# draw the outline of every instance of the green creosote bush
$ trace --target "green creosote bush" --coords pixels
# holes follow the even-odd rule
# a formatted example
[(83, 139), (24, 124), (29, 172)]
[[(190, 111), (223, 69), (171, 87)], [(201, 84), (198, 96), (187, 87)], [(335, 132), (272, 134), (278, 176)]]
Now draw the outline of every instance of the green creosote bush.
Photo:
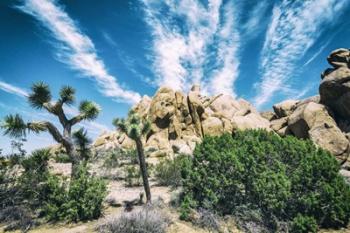
[(298, 214), (293, 220), (291, 224), (291, 231), (297, 233), (316, 233), (317, 231), (317, 224), (315, 220), (315, 218), (301, 215), (302, 214)]
[(124, 167), (125, 178), (125, 182), (127, 187), (141, 186), (142, 184), (141, 174), (140, 169), (138, 166), (133, 165), (129, 165)]
[(127, 160), (129, 160), (131, 164), (139, 164), (139, 162), (137, 153), (136, 149), (130, 149), (128, 150), (122, 150), (121, 153), (121, 158)]
[(58, 153), (58, 154), (54, 156), (54, 158), (55, 162), (60, 163), (71, 163), (71, 159), (70, 159), (69, 155), (68, 155), (64, 153)]
[[(276, 231), (277, 222), (289, 222), (295, 230), (305, 222), (315, 222), (319, 227), (334, 228), (344, 227), (348, 224), (350, 216), (350, 188), (339, 174), (340, 166), (330, 153), (317, 147), (310, 140), (299, 140), (290, 136), (283, 138), (263, 130), (249, 130), (243, 132), (239, 131), (232, 135), (226, 134), (219, 137), (204, 137), (203, 142), (195, 148), (192, 165), (184, 168), (183, 174), (187, 174), (184, 178), (184, 196), (180, 215), (184, 219), (189, 216), (190, 210), (194, 208), (203, 207), (216, 211), (221, 214), (234, 214), (237, 207), (244, 205), (253, 206), (261, 210), (265, 221), (272, 231)], [(297, 217), (299, 215), (308, 217)]]
[[(101, 215), (103, 207), (102, 205), (106, 192), (106, 184), (102, 179), (96, 178), (90, 175), (85, 166), (80, 166), (77, 178), (69, 182), (49, 173), (48, 166), (48, 161), (50, 157), (50, 150), (38, 150), (33, 152), (30, 156), (24, 158), (20, 164), (22, 170), (19, 175), (9, 182), (7, 186), (0, 185), (0, 196), (3, 197), (0, 202), (3, 211), (10, 213), (14, 213), (15, 217), (6, 216), (0, 212), (0, 216), (7, 217), (3, 221), (8, 220), (20, 222), (33, 225), (33, 221), (29, 221), (29, 218), (43, 217), (51, 221), (56, 221), (60, 220), (73, 221), (87, 220), (97, 218)], [(18, 226), (21, 228), (27, 228), (31, 226)], [(17, 219), (20, 217), (25, 217), (25, 219)], [(21, 215), (20, 211), (25, 213)]]
[(116, 149), (104, 152), (103, 155), (104, 158), (103, 165), (105, 168), (110, 169), (127, 164), (138, 164), (138, 160), (137, 153), (135, 149), (128, 149), (130, 150), (120, 149), (118, 148)]
[(81, 221), (95, 219), (101, 216), (103, 208), (103, 201), (106, 195), (106, 184), (102, 179), (91, 176), (88, 172), (86, 167), (81, 166), (78, 171), (77, 178), (72, 180), (67, 188), (67, 182), (62, 182), (56, 177), (51, 177), (48, 181), (48, 186), (53, 190), (46, 201), (44, 207), (45, 216), (48, 220), (55, 221), (63, 220), (70, 221)]
[(113, 151), (106, 152), (104, 155), (103, 167), (108, 168), (106, 169), (111, 169), (116, 168), (119, 164), (119, 159), (120, 159), (118, 155), (119, 155), (117, 150), (111, 150)]
[(0, 221), (6, 225), (5, 230), (13, 230), (20, 229), (24, 232), (28, 231), (32, 226), (36, 225), (36, 217), (40, 216), (42, 204), (46, 199), (50, 192), (47, 185), (47, 180), (50, 175), (48, 171), (47, 165), (50, 154), (48, 150), (37, 150), (27, 157), (23, 157), (18, 162), (18, 164), (6, 163), (2, 163), (0, 171)]
[(189, 155), (179, 155), (173, 158), (166, 158), (160, 161), (155, 167), (155, 176), (157, 179), (159, 185), (171, 186), (175, 188), (181, 186), (182, 184), (182, 167), (186, 166), (189, 162), (190, 164), (190, 159)]

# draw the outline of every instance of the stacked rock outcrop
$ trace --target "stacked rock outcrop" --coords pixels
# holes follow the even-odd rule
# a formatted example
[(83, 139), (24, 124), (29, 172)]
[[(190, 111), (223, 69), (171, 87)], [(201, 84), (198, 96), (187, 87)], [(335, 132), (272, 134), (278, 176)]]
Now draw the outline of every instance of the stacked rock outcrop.
[[(158, 157), (180, 153), (191, 154), (195, 147), (196, 143), (200, 142), (204, 135), (219, 135), (225, 132), (231, 133), (238, 129), (242, 130), (260, 128), (275, 132), (282, 136), (291, 135), (301, 139), (310, 139), (319, 146), (329, 151), (342, 163), (346, 162), (350, 153), (350, 53), (349, 49), (337, 49), (331, 53), (327, 59), (332, 68), (326, 69), (321, 76), (322, 80), (319, 89), (320, 95), (301, 100), (286, 100), (273, 106), (273, 111), (260, 113), (248, 102), (242, 99), (236, 100), (228, 95), (220, 95), (209, 97), (201, 95), (200, 87), (195, 85), (188, 94), (165, 87), (160, 88), (152, 99), (146, 96), (133, 108), (138, 114), (152, 123), (152, 129), (145, 139), (146, 154), (150, 157)], [(95, 142), (94, 146), (97, 150), (107, 150), (111, 148), (130, 148), (134, 146), (133, 142), (121, 132), (116, 131), (102, 134)]]
[[(231, 132), (237, 129), (242, 129), (263, 128), (270, 131), (270, 122), (261, 116), (257, 110), (249, 103), (242, 99), (236, 100), (228, 95), (220, 95), (209, 97), (201, 95), (200, 87), (195, 85), (187, 95), (181, 92), (172, 90), (171, 88), (163, 87), (158, 90), (152, 99), (146, 96), (133, 108), (139, 115), (149, 120), (152, 124), (151, 131), (144, 140), (146, 153), (150, 157), (158, 157), (180, 153), (191, 154), (195, 147), (196, 143), (200, 142), (204, 135), (219, 135), (225, 132)], [(94, 145), (97, 150), (102, 149), (104, 150), (117, 147), (128, 148), (133, 146), (132, 141), (126, 137), (123, 133), (117, 131), (110, 133), (106, 133), (102, 135), (95, 141)]]
[(302, 101), (296, 100), (287, 100), (273, 106), (274, 113), (264, 113), (264, 116), (268, 116), (271, 123), (271, 128), (282, 136), (287, 135), (293, 135), (299, 138), (308, 138), (321, 147), (330, 151), (340, 162), (344, 162), (348, 159), (350, 152), (349, 140), (350, 100), (350, 51), (347, 49), (337, 49), (331, 53), (327, 59), (332, 68), (327, 69), (321, 76), (322, 80), (319, 89), (320, 96), (312, 97)]

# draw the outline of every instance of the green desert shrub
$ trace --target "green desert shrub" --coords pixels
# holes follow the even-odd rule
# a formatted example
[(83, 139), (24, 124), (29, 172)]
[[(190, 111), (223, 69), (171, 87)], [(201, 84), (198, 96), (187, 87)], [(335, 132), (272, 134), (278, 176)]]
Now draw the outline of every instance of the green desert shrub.
[(130, 161), (131, 164), (138, 164), (139, 162), (137, 153), (136, 149), (130, 149), (128, 150), (122, 150), (121, 153), (121, 159), (122, 159)]
[(190, 157), (187, 155), (179, 155), (174, 158), (167, 158), (160, 161), (155, 167), (155, 176), (157, 179), (159, 185), (163, 185), (168, 186), (177, 187), (182, 185), (182, 167), (186, 166), (190, 161)]
[(138, 164), (138, 158), (137, 153), (135, 149), (129, 149), (127, 150), (123, 149), (117, 148), (112, 150), (106, 151), (102, 155), (104, 159), (103, 164), (104, 167), (108, 169), (112, 169), (118, 167), (118, 166), (122, 166), (126, 164)]
[[(201, 207), (213, 210), (222, 214), (235, 214), (238, 206), (248, 206), (259, 209), (262, 213), (265, 221), (274, 230), (279, 222), (293, 222), (294, 229), (303, 229), (296, 227), (306, 222), (314, 222), (321, 227), (342, 227), (348, 224), (350, 216), (350, 188), (339, 174), (340, 166), (330, 153), (317, 147), (310, 140), (299, 140), (293, 137), (282, 138), (277, 135), (261, 130), (249, 130), (243, 132), (239, 131), (232, 135), (226, 134), (219, 137), (204, 137), (203, 142), (195, 148), (192, 164), (184, 168), (184, 196), (181, 215), (185, 217), (189, 209)], [(309, 217), (300, 218), (295, 218), (300, 215)]]
[(8, 163), (2, 163), (0, 171), (0, 221), (6, 225), (5, 230), (14, 230), (19, 229), (23, 231), (27, 231), (36, 224), (36, 217), (40, 216), (42, 202), (45, 201), (50, 191), (47, 186), (47, 180), (50, 175), (48, 171), (47, 165), (50, 154), (48, 150), (38, 150), (33, 152), (30, 156), (22, 157), (18, 162), (18, 164)]
[(104, 155), (103, 167), (107, 168), (108, 169), (112, 169), (116, 168), (119, 164), (119, 155), (118, 151), (120, 150), (113, 150), (106, 152)]
[(21, 191), (21, 195), (24, 200), (27, 200), (29, 205), (33, 208), (39, 208), (42, 204), (48, 197), (52, 191), (48, 185), (47, 181), (54, 175), (49, 174), (48, 165), (48, 161), (50, 156), (50, 152), (46, 149), (33, 151), (32, 155), (24, 159), (21, 164), (24, 170), (22, 174), (18, 180), (18, 187)]
[(317, 231), (317, 224), (315, 220), (315, 218), (311, 217), (305, 216), (298, 214), (293, 220), (291, 224), (291, 231), (297, 233), (316, 233)]
[(126, 186), (128, 187), (141, 186), (142, 184), (141, 172), (139, 167), (134, 165), (128, 165), (124, 167), (125, 181)]
[(48, 165), (48, 161), (51, 155), (49, 150), (44, 149), (35, 151), (30, 155), (21, 159), (18, 164), (6, 163), (1, 163), (0, 168), (0, 222), (6, 224), (6, 229), (11, 230), (20, 229), (25, 232), (38, 223), (37, 219), (42, 217), (48, 220), (58, 220), (75, 221), (92, 219), (97, 218), (101, 215), (103, 201), (106, 194), (106, 185), (103, 180), (94, 177), (89, 174), (86, 167), (82, 166), (79, 170), (77, 177), (70, 182), (59, 178), (49, 172)]
[(60, 163), (71, 163), (71, 158), (65, 153), (58, 153), (58, 154), (54, 156), (54, 158), (55, 162)]
[(81, 221), (95, 219), (101, 215), (103, 208), (103, 201), (106, 195), (106, 184), (102, 179), (91, 176), (88, 172), (86, 167), (80, 167), (76, 178), (71, 181), (67, 188), (67, 182), (63, 182), (56, 177), (52, 177), (48, 182), (48, 186), (53, 190), (50, 194), (45, 203), (44, 208), (45, 215), (48, 220), (56, 221), (60, 220), (73, 221)]

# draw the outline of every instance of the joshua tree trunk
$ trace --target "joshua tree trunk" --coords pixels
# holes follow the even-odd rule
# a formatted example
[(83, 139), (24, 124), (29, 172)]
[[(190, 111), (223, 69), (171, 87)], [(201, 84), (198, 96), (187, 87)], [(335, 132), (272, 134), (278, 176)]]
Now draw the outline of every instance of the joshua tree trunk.
[(68, 142), (66, 142), (62, 144), (65, 148), (66, 152), (70, 159), (72, 164), (71, 173), (71, 179), (73, 179), (77, 177), (77, 175), (80, 163), (80, 160), (73, 144), (74, 143)]
[(78, 169), (80, 164), (80, 160), (79, 156), (76, 151), (76, 149), (72, 140), (71, 130), (72, 126), (70, 123), (66, 122), (65, 121), (64, 133), (63, 131), (64, 139), (63, 139), (65, 142), (63, 144), (69, 157), (70, 157), (72, 165), (71, 172), (71, 179), (73, 179), (77, 177)]
[(139, 137), (136, 141), (137, 150), (139, 159), (140, 168), (142, 176), (144, 189), (145, 189), (146, 197), (146, 201), (147, 203), (151, 202), (151, 195), (149, 183), (148, 179), (148, 175), (145, 158), (142, 141), (141, 140)]

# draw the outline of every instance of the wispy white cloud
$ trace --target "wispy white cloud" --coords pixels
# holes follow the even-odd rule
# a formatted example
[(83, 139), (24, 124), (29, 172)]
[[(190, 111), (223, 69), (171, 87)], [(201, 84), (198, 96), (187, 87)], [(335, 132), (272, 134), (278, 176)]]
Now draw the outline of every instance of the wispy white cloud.
[(145, 63), (144, 65), (144, 61), (141, 61), (137, 58), (133, 58), (125, 52), (123, 48), (120, 46), (118, 44), (107, 31), (102, 31), (102, 35), (107, 44), (117, 51), (117, 56), (119, 59), (123, 64), (127, 70), (140, 80), (153, 87), (157, 86), (154, 80), (144, 74), (138, 70), (138, 68), (142, 68), (144, 70), (149, 70), (150, 66), (149, 68)]
[(223, 16), (224, 22), (218, 33), (218, 47), (217, 60), (216, 62), (220, 64), (220, 67), (214, 71), (213, 77), (211, 79), (209, 83), (205, 88), (211, 93), (217, 94), (220, 93), (231, 95), (235, 97), (234, 87), (234, 83), (238, 76), (239, 72), (239, 65), (238, 52), (240, 44), (240, 36), (237, 27), (234, 23), (238, 21), (235, 18), (234, 6), (228, 3), (225, 7)]
[(104, 31), (103, 30), (102, 35), (103, 37), (108, 44), (113, 47), (117, 47), (117, 44), (110, 35), (110, 34)]
[(8, 83), (1, 81), (0, 82), (0, 89), (11, 94), (14, 94), (21, 97), (27, 97), (28, 95), (27, 91), (24, 89)]
[(328, 43), (326, 43), (319, 48), (312, 56), (313, 57), (308, 58), (310, 59), (308, 60), (304, 63), (302, 67), (304, 67), (311, 63), (313, 61), (319, 56), (322, 51), (323, 53), (323, 50), (327, 47), (330, 41), (328, 41)]
[(116, 77), (109, 74), (104, 63), (98, 55), (94, 45), (90, 38), (82, 32), (78, 26), (64, 10), (62, 6), (58, 4), (56, 0), (24, 0), (22, 5), (17, 7), (22, 11), (33, 16), (45, 27), (49, 30), (56, 39), (60, 42), (58, 55), (61, 61), (67, 64), (74, 69), (78, 71), (84, 76), (93, 78), (97, 83), (99, 87), (99, 91), (104, 95), (109, 97), (113, 97), (116, 101), (120, 101), (130, 103), (135, 103), (139, 101), (141, 97), (138, 93), (129, 90), (125, 90), (117, 81)]
[(327, 42), (323, 42), (321, 47), (304, 63), (302, 67), (303, 68), (305, 67), (315, 60), (324, 50), (330, 43), (337, 34), (340, 31), (336, 32), (325, 41)]
[[(157, 82), (159, 86), (170, 86), (176, 89), (187, 91), (193, 83), (201, 84), (206, 91), (217, 92), (233, 93), (232, 86), (238, 72), (237, 68), (238, 60), (236, 59), (238, 47), (238, 38), (234, 27), (236, 26), (234, 17), (233, 4), (225, 4), (220, 0), (209, 0), (206, 5), (197, 0), (183, 0), (177, 1), (169, 0), (165, 1), (147, 0), (143, 0), (145, 14), (146, 16), (145, 20), (149, 25), (151, 29), (153, 37), (153, 48), (154, 70), (158, 78)], [(205, 67), (212, 56), (218, 56), (213, 74), (209, 77), (209, 72), (205, 72)], [(213, 88), (211, 80), (221, 80), (225, 79), (225, 84)], [(212, 50), (208, 48), (217, 50), (214, 55)]]
[(323, 0), (295, 1), (283, 0), (281, 4), (275, 6), (273, 10), (272, 18), (266, 34), (265, 40), (261, 55), (260, 65), (262, 76), (260, 82), (254, 85), (259, 90), (254, 100), (256, 106), (261, 106), (269, 101), (277, 91), (283, 91), (283, 87), (287, 86), (297, 68), (297, 64), (321, 34), (325, 25), (335, 21), (348, 2), (347, 0)]
[(258, 3), (251, 7), (249, 6), (248, 16), (246, 21), (243, 23), (242, 28), (242, 32), (243, 36), (247, 41), (247, 38), (253, 38), (257, 36), (265, 27), (267, 22), (268, 17), (266, 17), (267, 13), (271, 10), (272, 6), (273, 6), (272, 1), (259, 1)]

